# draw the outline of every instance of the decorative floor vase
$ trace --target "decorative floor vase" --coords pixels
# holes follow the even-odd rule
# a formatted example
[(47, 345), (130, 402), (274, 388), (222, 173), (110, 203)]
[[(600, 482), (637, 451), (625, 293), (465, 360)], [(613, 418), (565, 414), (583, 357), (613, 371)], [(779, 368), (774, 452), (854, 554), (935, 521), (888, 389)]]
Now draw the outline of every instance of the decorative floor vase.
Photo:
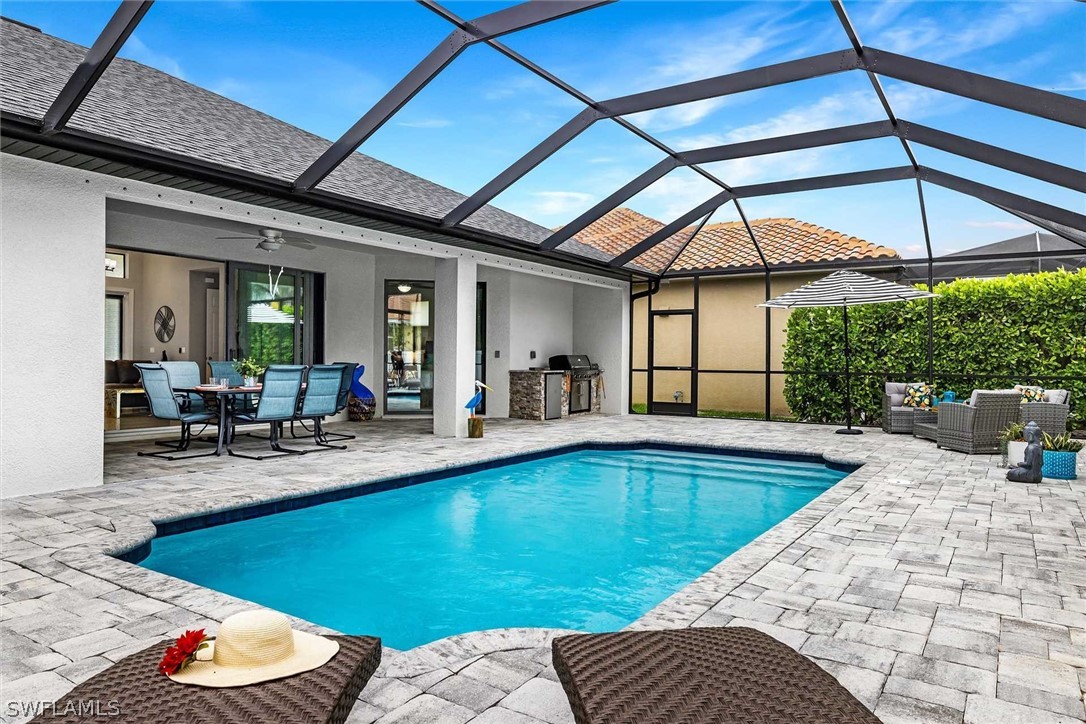
[(481, 418), (468, 418), (468, 438), (482, 438), (484, 430), (484, 420)]
[(1046, 478), (1050, 478), (1066, 480), (1072, 480), (1077, 478), (1076, 469), (1077, 453), (1062, 451), (1051, 451), (1045, 450), (1043, 456), (1042, 475)]
[(1023, 441), (1011, 441), (1007, 443), (1007, 465), (1014, 466), (1024, 461), (1025, 451), (1027, 443)]

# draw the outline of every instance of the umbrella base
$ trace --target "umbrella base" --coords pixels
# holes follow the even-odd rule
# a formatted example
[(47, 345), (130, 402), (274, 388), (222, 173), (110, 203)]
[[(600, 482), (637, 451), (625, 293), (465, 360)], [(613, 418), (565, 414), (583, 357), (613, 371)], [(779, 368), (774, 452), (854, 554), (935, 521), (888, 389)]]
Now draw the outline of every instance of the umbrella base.
[(842, 428), (835, 431), (835, 434), (850, 435), (858, 435), (863, 434), (862, 430), (855, 428), (848, 427), (846, 428)]

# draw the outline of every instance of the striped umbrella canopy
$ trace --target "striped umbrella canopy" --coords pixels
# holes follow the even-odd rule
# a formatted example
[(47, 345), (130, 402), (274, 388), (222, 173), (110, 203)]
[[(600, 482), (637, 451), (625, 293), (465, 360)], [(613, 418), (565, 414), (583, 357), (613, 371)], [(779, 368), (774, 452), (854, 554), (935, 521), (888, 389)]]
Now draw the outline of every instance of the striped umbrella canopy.
[(911, 287), (880, 279), (857, 272), (842, 270), (777, 297), (757, 306), (783, 308), (842, 306), (894, 302), (934, 297), (938, 295)]
[(856, 305), (895, 302), (939, 296), (908, 286), (898, 284), (853, 271), (842, 270), (758, 305), (763, 307), (778, 308), (841, 307), (843, 312), (844, 334), (844, 358), (846, 427), (835, 431), (840, 434), (861, 434), (861, 431), (852, 427), (852, 407), (851, 403), (849, 326), (848, 307)]

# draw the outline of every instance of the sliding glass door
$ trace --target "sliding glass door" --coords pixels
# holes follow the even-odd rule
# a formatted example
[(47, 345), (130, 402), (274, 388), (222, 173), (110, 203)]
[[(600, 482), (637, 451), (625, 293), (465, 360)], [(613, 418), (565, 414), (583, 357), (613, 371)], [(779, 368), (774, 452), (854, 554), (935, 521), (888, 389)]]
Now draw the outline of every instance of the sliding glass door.
[(314, 299), (312, 292), (314, 274), (272, 266), (266, 268), (236, 264), (230, 264), (231, 287), (230, 300), (232, 309), (228, 318), (230, 324), (228, 352), (230, 359), (255, 358), (261, 365), (280, 364), (309, 364), (322, 361), (323, 351), (316, 349), (312, 333), (315, 308), (324, 299)]

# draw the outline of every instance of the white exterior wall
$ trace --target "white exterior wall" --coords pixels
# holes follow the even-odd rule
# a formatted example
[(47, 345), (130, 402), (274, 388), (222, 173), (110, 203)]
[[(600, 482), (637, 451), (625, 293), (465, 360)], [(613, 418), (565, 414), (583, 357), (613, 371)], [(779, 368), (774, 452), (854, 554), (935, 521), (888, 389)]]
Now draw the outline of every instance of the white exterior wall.
[(602, 412), (609, 414), (626, 414), (629, 409), (630, 323), (629, 306), (629, 293), (625, 290), (613, 290), (582, 285), (573, 285), (573, 347), (575, 353), (588, 355), (591, 361), (597, 364), (604, 370), (605, 396), (602, 405)]
[[(546, 364), (548, 355), (574, 351), (573, 288), (594, 285), (625, 295), (628, 285), (624, 282), (332, 222), (3, 154), (0, 288), (3, 404), (0, 420), (0, 497), (99, 485), (102, 481), (105, 252), (107, 245), (203, 257), (219, 261), (273, 263), (326, 274), (326, 360), (361, 360), (367, 367), (366, 384), (379, 394), (383, 386), (383, 278), (433, 278), (434, 259), (466, 257), (479, 266), (479, 278), (488, 282), (488, 377), (504, 390), (492, 397), (491, 415), (507, 415), (507, 369)], [(317, 250), (306, 251), (285, 247), (271, 256), (243, 242), (215, 241), (214, 236), (227, 236), (199, 224), (203, 217), (291, 230), (320, 242)], [(110, 204), (114, 200), (193, 216), (193, 224), (138, 215), (128, 203)], [(46, 437), (26, 434), (27, 424), (45, 425)], [(529, 349), (537, 350), (537, 360), (528, 360)]]
[(2, 256), (0, 293), (3, 402), (0, 414), (0, 494), (6, 497), (100, 484), (103, 459), (102, 444), (106, 211), (101, 191), (84, 182), (85, 174), (44, 163), (10, 163), (4, 155), (0, 252)]
[[(575, 285), (563, 281), (523, 274), (512, 274), (510, 282), (510, 344), (509, 369), (526, 369), (530, 367), (546, 367), (551, 355), (576, 353), (573, 336), (573, 289)], [(530, 357), (532, 350), (536, 352), (535, 360)]]
[(468, 437), (468, 412), (463, 405), (474, 395), (477, 300), (477, 266), (474, 260), (462, 257), (437, 260), (435, 271), (435, 349), (434, 422), (433, 430), (435, 435), (445, 437)]

